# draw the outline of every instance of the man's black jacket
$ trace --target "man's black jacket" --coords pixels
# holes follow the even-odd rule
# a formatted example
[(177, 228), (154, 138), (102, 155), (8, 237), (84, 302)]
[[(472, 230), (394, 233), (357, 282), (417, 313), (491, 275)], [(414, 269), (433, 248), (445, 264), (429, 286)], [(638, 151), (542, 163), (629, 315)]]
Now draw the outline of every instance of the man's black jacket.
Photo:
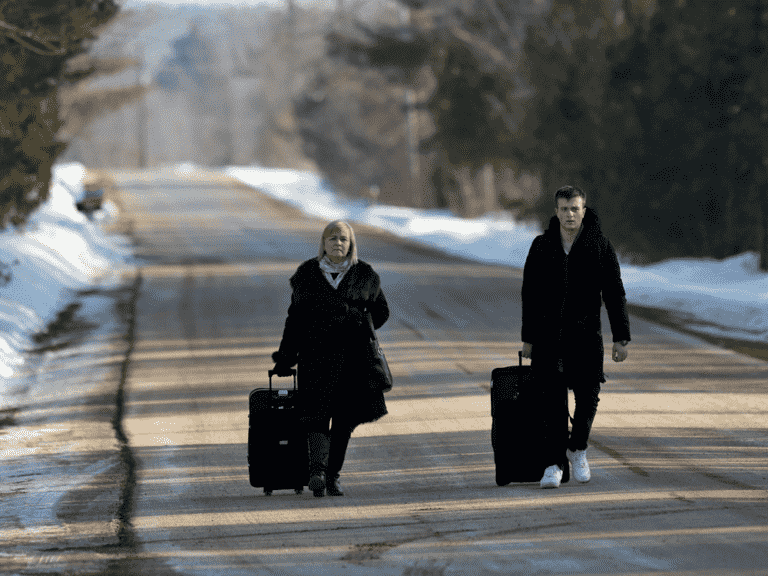
[(603, 363), (604, 354), (600, 316), (602, 301), (606, 306), (614, 342), (630, 340), (629, 322), (626, 307), (626, 298), (615, 250), (602, 232), (597, 214), (587, 207), (582, 229), (567, 256), (562, 246), (559, 220), (553, 216), (545, 233), (534, 239), (525, 264), (522, 292), (522, 340), (533, 345), (532, 363), (537, 369), (556, 370), (558, 359), (562, 359), (567, 372), (579, 380), (604, 382)]

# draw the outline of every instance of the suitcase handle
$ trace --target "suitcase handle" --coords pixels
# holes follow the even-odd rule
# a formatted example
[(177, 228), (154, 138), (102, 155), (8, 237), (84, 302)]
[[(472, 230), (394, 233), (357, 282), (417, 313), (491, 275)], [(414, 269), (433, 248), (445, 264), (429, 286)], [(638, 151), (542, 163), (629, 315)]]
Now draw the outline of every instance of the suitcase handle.
[[(523, 366), (524, 365), (523, 362), (524, 358), (523, 357), (523, 353), (521, 349), (520, 351), (518, 351), (519, 366)], [(532, 360), (530, 364), (532, 365)]]
[[(297, 371), (294, 367), (290, 370), (293, 377), (293, 387), (294, 391), (297, 390)], [(270, 369), (268, 372), (269, 378), (269, 387), (270, 393), (272, 390), (272, 377), (276, 374), (275, 370)]]

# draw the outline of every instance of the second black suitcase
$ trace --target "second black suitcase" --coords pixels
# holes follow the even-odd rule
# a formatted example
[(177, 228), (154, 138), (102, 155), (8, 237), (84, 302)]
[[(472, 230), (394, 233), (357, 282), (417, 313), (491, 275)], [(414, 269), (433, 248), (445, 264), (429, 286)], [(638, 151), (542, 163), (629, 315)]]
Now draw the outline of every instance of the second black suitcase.
[(522, 352), (518, 352), (519, 365), (493, 369), (491, 376), (491, 405), (492, 425), (491, 436), (496, 472), (496, 484), (501, 486), (514, 482), (540, 482), (546, 467), (553, 462), (546, 462), (543, 447), (549, 445), (562, 446), (562, 460), (559, 464), (563, 470), (563, 484), (570, 479), (570, 467), (565, 455), (568, 438), (568, 424), (569, 420), (567, 388), (562, 385), (562, 403), (555, 400), (561, 391), (545, 390), (546, 383), (535, 382), (533, 367), (522, 365)]
[(277, 389), (272, 387), (272, 379), (274, 372), (269, 370), (269, 388), (259, 388), (252, 391), (249, 396), (249, 423), (247, 459), (248, 463), (250, 484), (255, 487), (263, 487), (264, 494), (271, 495), (274, 489), (293, 489), (297, 494), (302, 492), (308, 481), (309, 472), (307, 435), (300, 423), (297, 402), (299, 392), (296, 387), (296, 370), (292, 370), (293, 382), (293, 389)]

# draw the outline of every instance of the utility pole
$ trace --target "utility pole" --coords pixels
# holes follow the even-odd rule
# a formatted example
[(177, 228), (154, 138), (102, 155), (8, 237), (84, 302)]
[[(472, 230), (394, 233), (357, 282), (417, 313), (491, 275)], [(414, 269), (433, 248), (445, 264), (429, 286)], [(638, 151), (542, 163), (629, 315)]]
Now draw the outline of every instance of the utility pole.
[(295, 0), (287, 0), (286, 9), (287, 7), (287, 24), (285, 54), (287, 61), (286, 69), (287, 75), (284, 88), (284, 93), (290, 94), (290, 90), (292, 86), (295, 73), (295, 51), (297, 18)]
[(495, 169), (493, 164), (489, 163), (484, 165), (481, 171), (483, 194), (483, 205), (482, 209), (484, 214), (495, 210), (497, 206), (497, 201), (495, 179)]
[(238, 132), (236, 128), (236, 114), (238, 110), (237, 85), (236, 77), (239, 70), (239, 54), (232, 40), (232, 27), (229, 19), (219, 18), (223, 31), (223, 41), (226, 47), (226, 54), (230, 55), (231, 66), (222, 65), (225, 76), (224, 80), (225, 88), (223, 97), (225, 130), (224, 131), (224, 160), (227, 165), (236, 164)]
[(287, 38), (292, 47), (295, 39), (296, 11), (295, 0), (287, 0)]
[[(416, 98), (414, 90), (410, 87), (406, 87), (404, 93), (404, 99), (406, 122), (405, 126), (408, 161), (409, 181), (412, 200), (417, 207), (424, 207), (424, 201), (422, 197), (420, 181), (420, 163), (418, 147), (419, 139), (419, 128), (415, 113)], [(400, 12), (402, 24), (410, 27), (412, 23), (411, 9), (407, 7)]]
[(411, 183), (412, 198), (418, 207), (422, 207), (422, 200), (419, 188), (419, 177), (420, 167), (418, 147), (419, 138), (418, 131), (418, 126), (415, 115), (415, 111), (416, 99), (414, 90), (406, 87), (405, 94), (406, 124), (406, 132), (408, 155), (408, 160), (409, 176)]
[[(136, 118), (137, 167), (142, 169), (147, 167), (148, 123), (148, 112), (145, 100), (145, 94), (141, 93), (137, 103)], [(145, 61), (144, 50), (143, 46), (138, 46), (137, 53), (136, 84), (140, 87), (144, 86)]]

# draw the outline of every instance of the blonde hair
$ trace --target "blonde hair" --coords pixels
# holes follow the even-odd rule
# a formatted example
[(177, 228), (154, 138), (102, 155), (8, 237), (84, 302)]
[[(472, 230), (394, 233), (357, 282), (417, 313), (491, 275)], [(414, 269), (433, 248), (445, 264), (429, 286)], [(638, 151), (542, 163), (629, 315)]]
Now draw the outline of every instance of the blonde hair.
[(357, 244), (354, 231), (349, 224), (340, 220), (329, 223), (324, 229), (320, 239), (318, 262), (326, 255), (324, 244), (326, 239), (335, 231), (345, 232), (348, 234), (350, 241), (350, 248), (347, 254), (346, 258), (353, 265), (358, 263), (358, 255)]

